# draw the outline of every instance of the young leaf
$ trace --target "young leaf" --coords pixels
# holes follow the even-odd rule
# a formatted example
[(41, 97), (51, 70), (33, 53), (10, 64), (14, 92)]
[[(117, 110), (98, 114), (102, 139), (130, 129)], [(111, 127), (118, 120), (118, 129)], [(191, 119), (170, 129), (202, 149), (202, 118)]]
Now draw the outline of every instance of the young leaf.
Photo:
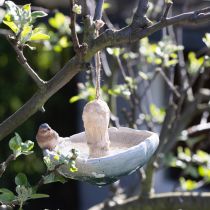
[(34, 21), (38, 18), (41, 18), (47, 16), (48, 14), (43, 11), (35, 11), (31, 13), (32, 21)]
[(24, 25), (23, 29), (21, 33), (21, 43), (23, 43), (23, 44), (29, 40), (32, 33), (32, 26), (28, 25)]
[(30, 199), (33, 199), (46, 198), (50, 196), (46, 194), (32, 194), (30, 197)]
[(21, 146), (22, 140), (20, 136), (18, 135), (20, 134), (15, 133), (15, 135), (11, 140), (10, 138), (9, 145), (10, 148), (16, 156), (16, 158), (19, 154), (20, 155), (21, 150)]
[(31, 10), (31, 5), (29, 4), (27, 4), (22, 7), (25, 11), (30, 12)]
[(16, 197), (13, 192), (5, 188), (1, 188), (0, 191), (0, 202), (5, 203), (9, 203), (15, 199)]
[(56, 29), (58, 29), (63, 25), (65, 21), (65, 17), (62, 13), (58, 12), (54, 15), (56, 16), (49, 19), (49, 24)]
[(24, 152), (28, 152), (32, 150), (34, 146), (34, 142), (33, 142), (29, 140), (25, 141), (27, 142), (21, 143), (21, 151)]
[(53, 173), (50, 174), (44, 177), (44, 184), (47, 184), (55, 182), (65, 183), (66, 181), (64, 177), (60, 175), (56, 175)]
[(46, 34), (39, 32), (37, 33), (33, 33), (31, 37), (30, 36), (30, 41), (46, 40), (50, 39), (50, 36)]
[(15, 181), (16, 185), (20, 185), (20, 186), (24, 185), (25, 186), (29, 186), (29, 183), (27, 178), (25, 174), (21, 173), (17, 173), (19, 174), (15, 177)]
[(19, 32), (19, 28), (18, 27), (14, 22), (10, 21), (3, 20), (5, 21), (2, 22), (6, 25), (16, 34)]

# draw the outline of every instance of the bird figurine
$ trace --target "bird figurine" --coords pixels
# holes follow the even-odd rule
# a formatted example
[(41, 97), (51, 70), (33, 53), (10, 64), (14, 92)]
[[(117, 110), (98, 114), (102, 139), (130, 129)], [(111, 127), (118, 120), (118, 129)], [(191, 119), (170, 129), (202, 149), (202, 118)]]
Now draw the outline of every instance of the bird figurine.
[(59, 138), (60, 138), (57, 132), (52, 129), (47, 123), (44, 123), (40, 125), (37, 133), (36, 138), (38, 144), (41, 149), (46, 149), (53, 150), (57, 146), (59, 142)]

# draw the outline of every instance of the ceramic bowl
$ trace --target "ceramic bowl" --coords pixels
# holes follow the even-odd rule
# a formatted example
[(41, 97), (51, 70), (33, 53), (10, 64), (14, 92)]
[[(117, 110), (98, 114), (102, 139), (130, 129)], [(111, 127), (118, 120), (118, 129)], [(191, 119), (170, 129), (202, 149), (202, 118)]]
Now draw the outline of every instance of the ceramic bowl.
[[(70, 150), (73, 148), (79, 150), (79, 155), (76, 161), (77, 172), (70, 172), (67, 166), (63, 165), (58, 169), (59, 173), (68, 178), (74, 179), (87, 182), (92, 184), (101, 186), (106, 185), (112, 183), (116, 181), (122, 176), (127, 175), (132, 173), (145, 164), (151, 157), (154, 153), (157, 148), (159, 143), (159, 139), (158, 135), (152, 132), (132, 129), (123, 127), (117, 128), (109, 128), (109, 137), (111, 142), (109, 155), (103, 157), (97, 158), (88, 158), (88, 147), (86, 143), (85, 132), (80, 133), (64, 139), (57, 147), (61, 155), (65, 156), (69, 154)], [(47, 151), (46, 155), (53, 156), (55, 152), (53, 151)], [(55, 161), (52, 157), (52, 161)]]

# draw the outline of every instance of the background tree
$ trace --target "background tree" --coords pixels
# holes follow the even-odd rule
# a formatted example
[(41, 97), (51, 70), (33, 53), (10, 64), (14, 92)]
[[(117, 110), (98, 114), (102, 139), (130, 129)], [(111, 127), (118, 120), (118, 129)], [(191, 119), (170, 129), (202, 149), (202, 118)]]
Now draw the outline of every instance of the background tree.
[[(183, 24), (202, 24), (208, 21), (210, 17), (210, 9), (207, 7), (188, 12), (191, 5), (187, 0), (178, 16), (171, 14), (172, 1), (153, 1), (150, 8), (147, 0), (138, 0), (133, 17), (128, 20), (127, 25), (120, 29), (113, 25), (104, 11), (105, 6), (112, 6), (112, 2), (108, 5), (101, 0), (96, 1), (95, 11), (92, 15), (93, 2), (82, 1), (81, 4), (72, 0), (70, 4), (70, 34), (68, 26), (68, 18), (61, 13), (57, 13), (47, 21), (52, 29), (45, 25), (45, 32), (41, 31), (39, 26), (35, 24), (35, 19), (47, 16), (43, 9), (32, 12), (30, 5), (18, 6), (9, 1), (4, 2), (6, 9), (3, 21), (11, 30), (1, 28), (0, 34), (7, 38), (17, 56), (18, 61), (37, 86), (36, 91), (29, 100), (25, 103), (13, 114), (0, 124), (0, 141), (16, 129), (38, 111), (44, 111), (44, 105), (47, 101), (51, 97), (74, 77), (78, 73), (83, 70), (87, 70), (87, 82), (79, 85), (80, 93), (69, 100), (73, 103), (79, 99), (90, 99), (94, 98), (95, 75), (93, 70), (96, 65), (92, 58), (101, 51), (101, 60), (104, 71), (104, 84), (102, 84), (102, 92), (112, 111), (112, 121), (114, 125), (119, 126), (118, 116), (122, 115), (124, 119), (121, 123), (126, 124), (131, 127), (151, 130), (160, 133), (160, 145), (156, 153), (146, 166), (145, 171), (141, 170), (141, 186), (139, 196), (131, 199), (124, 199), (119, 206), (115, 197), (116, 204), (114, 207), (108, 207), (109, 201), (104, 208), (117, 209), (168, 209), (168, 205), (172, 209), (208, 209), (209, 203), (209, 193), (199, 194), (177, 192), (161, 194), (155, 194), (153, 187), (153, 179), (155, 171), (167, 164), (173, 167), (181, 168), (180, 187), (175, 190), (193, 190), (209, 183), (209, 155), (202, 149), (194, 147), (199, 142), (206, 137), (202, 132), (209, 129), (208, 119), (209, 105), (209, 89), (206, 82), (209, 78), (209, 64), (208, 49), (210, 41), (210, 35), (206, 34), (203, 40), (207, 47), (197, 54), (192, 52), (187, 55), (189, 61), (185, 63), (185, 53), (182, 43)], [(22, 52), (35, 46), (44, 55), (40, 40), (44, 45), (45, 49), (61, 52), (64, 48), (71, 46), (75, 54), (71, 56), (64, 66), (45, 82), (36, 71), (30, 65)], [(25, 186), (24, 190), (16, 189), (17, 197), (7, 190), (1, 190), (1, 196), (9, 198), (6, 203), (19, 204), (21, 209), (23, 203), (29, 199), (44, 196), (33, 192), (27, 192), (31, 190), (24, 174), (19, 174), (16, 179), (17, 186)], [(13, 155), (6, 160), (1, 166), (2, 175), (9, 162), (17, 157), (17, 152), (28, 155), (32, 149), (30, 141), (23, 143), (17, 134), (10, 142), (10, 147), (13, 151)], [(165, 109), (158, 107), (151, 96), (152, 86), (158, 77), (167, 90), (164, 91)], [(153, 34), (162, 29), (162, 39), (156, 43), (151, 43), (147, 37)], [(78, 38), (76, 27), (77, 16), (82, 19), (83, 29)], [(183, 140), (176, 152), (170, 153), (179, 140)], [(16, 106), (11, 108), (15, 110), (21, 103), (16, 98)], [(47, 53), (46, 59), (50, 56), (53, 61), (53, 54)], [(192, 126), (195, 118), (199, 125)], [(41, 62), (41, 69), (47, 64)], [(56, 167), (49, 172), (56, 173)], [(103, 208), (104, 204), (94, 208)], [(25, 194), (32, 195), (27, 197), (21, 196)], [(164, 5), (164, 11), (159, 9)], [(126, 107), (122, 107), (122, 100)], [(72, 43), (68, 42), (71, 36)], [(46, 176), (50, 175), (48, 170)]]

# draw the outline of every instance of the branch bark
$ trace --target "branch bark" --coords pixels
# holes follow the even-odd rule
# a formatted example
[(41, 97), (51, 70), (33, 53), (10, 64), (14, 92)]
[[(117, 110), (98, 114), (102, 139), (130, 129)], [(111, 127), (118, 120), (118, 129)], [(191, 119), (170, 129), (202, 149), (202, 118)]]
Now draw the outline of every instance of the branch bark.
[(116, 206), (108, 207), (106, 206), (104, 209), (103, 204), (96, 205), (88, 210), (97, 210), (101, 209), (112, 210), (137, 210), (135, 209), (142, 210), (169, 210), (167, 209), (174, 210), (182, 209), (187, 210), (196, 210), (200, 209), (205, 210), (209, 210), (210, 202), (210, 193), (187, 192), (186, 192), (175, 192), (171, 193), (165, 193), (157, 194), (153, 196), (146, 198), (140, 198), (136, 197), (129, 199), (126, 200), (122, 203)]
[(127, 44), (132, 43), (152, 34), (157, 31), (167, 26), (171, 25), (175, 25), (185, 23), (191, 23), (198, 24), (198, 23), (210, 21), (210, 7), (204, 9), (196, 11), (185, 13), (175, 16), (161, 20), (151, 26), (147, 27), (143, 29), (141, 28), (136, 28), (131, 25), (125, 27), (119, 30), (112, 30), (108, 29), (97, 38), (93, 42), (92, 46), (89, 46), (89, 52), (85, 55), (85, 60), (89, 60), (90, 59), (90, 55), (94, 54), (98, 51), (107, 47), (111, 47), (118, 46), (122, 44)]
[(0, 140), (1, 140), (14, 130), (40, 109), (45, 104), (47, 100), (61, 88), (71, 80), (82, 68), (82, 66), (77, 57), (73, 57), (70, 61), (68, 61), (64, 67), (48, 82), (29, 99), (23, 106), (12, 115), (0, 124)]
[(19, 46), (18, 48), (17, 43), (13, 43), (9, 38), (7, 39), (8, 41), (14, 49), (17, 55), (17, 59), (19, 63), (20, 63), (31, 78), (32, 78), (39, 88), (42, 88), (44, 86), (45, 82), (45, 81), (42, 80), (38, 75), (32, 68), (28, 63), (26, 58), (25, 57), (23, 53), (23, 49), (19, 49)]

